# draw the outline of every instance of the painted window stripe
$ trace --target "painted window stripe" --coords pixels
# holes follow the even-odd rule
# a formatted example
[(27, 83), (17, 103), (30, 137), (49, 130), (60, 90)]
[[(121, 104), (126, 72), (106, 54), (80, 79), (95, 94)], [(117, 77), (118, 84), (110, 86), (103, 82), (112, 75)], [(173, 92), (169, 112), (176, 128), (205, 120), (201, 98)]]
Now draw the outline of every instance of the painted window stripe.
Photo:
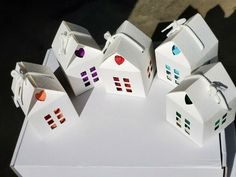
[(90, 72), (92, 72), (96, 70), (95, 66), (94, 68), (93, 66), (91, 69), (90, 67)]
[(123, 78), (124, 83), (125, 82), (129, 82), (129, 79), (127, 78)]
[(165, 66), (167, 70), (171, 70), (171, 67), (169, 65), (165, 65)]
[(119, 81), (119, 78), (117, 77), (113, 77), (114, 82), (115, 81)]
[(81, 74), (82, 77), (88, 74), (87, 73), (86, 71), (85, 71), (84, 70)]
[(90, 82), (86, 82), (85, 85), (85, 87), (88, 87), (90, 84)]
[(99, 81), (99, 78), (97, 77), (92, 80), (95, 82)]
[(174, 73), (178, 75), (180, 74), (179, 71), (180, 70), (174, 69)]
[(51, 115), (49, 114), (44, 117), (44, 118), (46, 121), (50, 119), (51, 117)]

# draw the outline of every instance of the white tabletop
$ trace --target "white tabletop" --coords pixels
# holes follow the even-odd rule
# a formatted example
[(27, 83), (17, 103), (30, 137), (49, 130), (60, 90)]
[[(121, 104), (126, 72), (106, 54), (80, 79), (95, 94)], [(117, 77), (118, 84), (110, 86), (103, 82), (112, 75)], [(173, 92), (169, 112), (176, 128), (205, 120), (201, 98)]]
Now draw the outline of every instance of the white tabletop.
[[(222, 172), (221, 153), (221, 147), (218, 135), (214, 137), (201, 148), (188, 139), (165, 121), (165, 95), (173, 88), (159, 79), (155, 78), (149, 94), (147, 98), (143, 98), (114, 95), (106, 93), (102, 86), (97, 87), (92, 91), (88, 92), (81, 96), (72, 98), (73, 102), (80, 114), (80, 116), (73, 126), (62, 134), (44, 140), (40, 140), (32, 128), (29, 124), (22, 128), (22, 134), (18, 142), (12, 162), (14, 167), (23, 173), (25, 167), (52, 167), (95, 168), (103, 167), (122, 168), (159, 168), (170, 169), (177, 168), (190, 169), (194, 168), (211, 169), (216, 169)], [(181, 177), (173, 174), (169, 177)], [(33, 177), (32, 173), (25, 173)], [(104, 174), (100, 176), (106, 177)]]

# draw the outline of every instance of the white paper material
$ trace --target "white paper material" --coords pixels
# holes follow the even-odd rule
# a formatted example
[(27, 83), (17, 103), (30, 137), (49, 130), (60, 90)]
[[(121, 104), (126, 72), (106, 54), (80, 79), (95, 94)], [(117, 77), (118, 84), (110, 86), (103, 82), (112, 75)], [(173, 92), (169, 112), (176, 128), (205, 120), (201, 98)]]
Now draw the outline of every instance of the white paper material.
[(180, 22), (176, 21), (169, 25), (168, 28), (172, 27), (172, 29), (168, 35), (167, 39), (159, 46), (155, 50), (156, 59), (157, 67), (157, 73), (159, 78), (175, 86), (177, 86), (184, 78), (192, 73), (196, 69), (202, 65), (209, 62), (213, 61), (217, 58), (218, 54), (218, 41), (214, 34), (209, 27), (200, 14), (196, 14), (186, 22), (180, 19)]
[(53, 51), (61, 66), (64, 71), (67, 78), (75, 94), (78, 95), (92, 88), (99, 83), (100, 79), (99, 74), (99, 66), (102, 61), (102, 57), (103, 55), (101, 50), (87, 30), (84, 28), (68, 22), (62, 21), (60, 26), (53, 41), (52, 46)]
[(156, 66), (154, 56), (154, 51), (152, 43), (152, 40), (141, 31), (129, 22), (125, 20), (121, 25), (113, 36), (109, 35), (111, 34), (106, 32), (105, 37), (107, 40), (106, 44), (103, 50), (104, 54), (103, 58), (103, 62), (100, 67), (102, 80), (107, 92), (114, 94), (117, 94), (131, 96), (146, 97), (148, 93), (152, 83), (156, 70)]
[[(220, 148), (219, 137), (213, 138), (204, 148), (200, 148), (184, 137), (180, 134), (173, 131), (171, 126), (166, 123), (164, 115), (165, 104), (164, 103), (165, 95), (171, 88), (161, 81), (155, 80), (151, 89), (147, 100), (141, 98), (121, 96), (117, 96), (106, 93), (102, 87), (96, 87), (92, 93), (82, 113), (81, 117), (70, 130), (62, 134), (56, 139), (49, 139), (43, 142), (38, 140), (31, 128), (27, 127), (13, 167), (24, 177), (52, 176), (85, 177), (120, 177), (124, 176), (135, 177), (161, 177), (165, 176), (180, 177), (200, 177), (204, 176), (211, 177), (223, 177), (223, 170), (221, 164)], [(80, 97), (74, 99), (76, 106), (76, 101), (80, 101)]]
[[(107, 94), (102, 86), (96, 87), (91, 94), (82, 112), (81, 116), (69, 130), (54, 138), (47, 139), (40, 141), (30, 125), (24, 124), (15, 151), (11, 164), (12, 168), (21, 175), (25, 177), (50, 177), (54, 176), (61, 177), (121, 177), (125, 176), (134, 177), (161, 177), (165, 176), (178, 177), (223, 177), (224, 171), (221, 160), (226, 158), (224, 152), (221, 158), (222, 148), (224, 145), (224, 141), (221, 142), (216, 136), (209, 140), (204, 147), (200, 148), (172, 128), (165, 120), (165, 96), (173, 87), (156, 78), (151, 89), (147, 99), (117, 95)], [(81, 109), (80, 104), (84, 99), (83, 95), (71, 98), (76, 106), (76, 110)]]
[(212, 137), (216, 135), (223, 130), (230, 124), (234, 121), (235, 117), (236, 103), (236, 88), (227, 72), (223, 66), (222, 63), (218, 62), (219, 63), (206, 65), (201, 67), (190, 76), (186, 78), (173, 90), (167, 95), (166, 100), (166, 117), (169, 122), (187, 137), (194, 141), (196, 143), (201, 146), (208, 141)]
[(67, 94), (62, 86), (50, 69), (50, 68), (41, 65), (24, 62), (17, 62), (15, 70), (12, 71), (13, 80), (12, 83), (12, 90), (14, 94), (14, 100), (17, 106), (20, 106), (29, 122), (35, 129), (38, 133), (41, 138), (45, 138), (53, 134), (61, 129), (66, 129), (63, 127), (68, 127), (78, 116), (76, 111), (73, 106)]

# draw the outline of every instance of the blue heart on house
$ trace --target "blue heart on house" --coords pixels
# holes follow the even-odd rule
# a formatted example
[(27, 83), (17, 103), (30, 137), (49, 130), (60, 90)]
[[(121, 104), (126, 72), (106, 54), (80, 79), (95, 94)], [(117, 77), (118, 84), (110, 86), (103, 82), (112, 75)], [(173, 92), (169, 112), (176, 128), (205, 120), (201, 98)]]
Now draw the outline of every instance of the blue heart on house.
[(177, 55), (181, 53), (180, 49), (176, 46), (174, 44), (172, 47), (172, 51), (173, 55)]

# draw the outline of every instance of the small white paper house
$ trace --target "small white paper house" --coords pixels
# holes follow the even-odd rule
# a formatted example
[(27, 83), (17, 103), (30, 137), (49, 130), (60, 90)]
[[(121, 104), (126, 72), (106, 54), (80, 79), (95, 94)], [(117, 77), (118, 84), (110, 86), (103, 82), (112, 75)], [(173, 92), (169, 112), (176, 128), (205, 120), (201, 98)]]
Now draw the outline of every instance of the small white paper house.
[(24, 62), (17, 62), (15, 69), (11, 73), (13, 79), (11, 88), (13, 92), (14, 96), (14, 101), (17, 107), (20, 106), (29, 122), (34, 128), (42, 138), (55, 134), (58, 130), (67, 127), (72, 124), (74, 120), (78, 117), (78, 115), (70, 99), (58, 80), (49, 68), (41, 65)]
[(128, 21), (124, 21), (121, 25), (117, 30), (115, 35), (111, 36), (109, 32), (104, 35), (107, 40), (106, 44), (103, 50), (104, 53), (103, 62), (100, 67), (101, 75), (104, 84), (107, 92), (117, 94), (145, 97), (148, 93), (152, 83), (156, 69), (156, 66), (154, 56), (154, 51), (151, 39), (141, 31)]
[(97, 44), (90, 34), (86, 29), (82, 27), (68, 22), (62, 21), (62, 22), (57, 32), (52, 44), (52, 48), (54, 53), (66, 75), (75, 95), (78, 95), (92, 88), (99, 83), (100, 80), (99, 75), (98, 68), (102, 60), (102, 56), (103, 56), (102, 52)]
[(164, 31), (170, 28), (172, 28), (170, 32), (167, 35), (167, 39), (155, 49), (156, 60), (157, 66), (157, 74), (159, 78), (175, 86), (177, 86), (184, 78), (192, 73), (196, 69), (202, 65), (208, 63), (212, 63), (213, 61), (217, 61), (218, 49), (218, 40), (200, 14), (196, 14), (191, 18), (187, 22), (185, 19), (181, 19), (170, 24)]
[(217, 134), (226, 128), (229, 124), (233, 122), (235, 118), (236, 100), (236, 90), (235, 86), (227, 72), (221, 62), (207, 65), (200, 67), (192, 76), (187, 77), (173, 90), (166, 96), (166, 116), (167, 120), (181, 132), (196, 143), (201, 146), (211, 137)]

